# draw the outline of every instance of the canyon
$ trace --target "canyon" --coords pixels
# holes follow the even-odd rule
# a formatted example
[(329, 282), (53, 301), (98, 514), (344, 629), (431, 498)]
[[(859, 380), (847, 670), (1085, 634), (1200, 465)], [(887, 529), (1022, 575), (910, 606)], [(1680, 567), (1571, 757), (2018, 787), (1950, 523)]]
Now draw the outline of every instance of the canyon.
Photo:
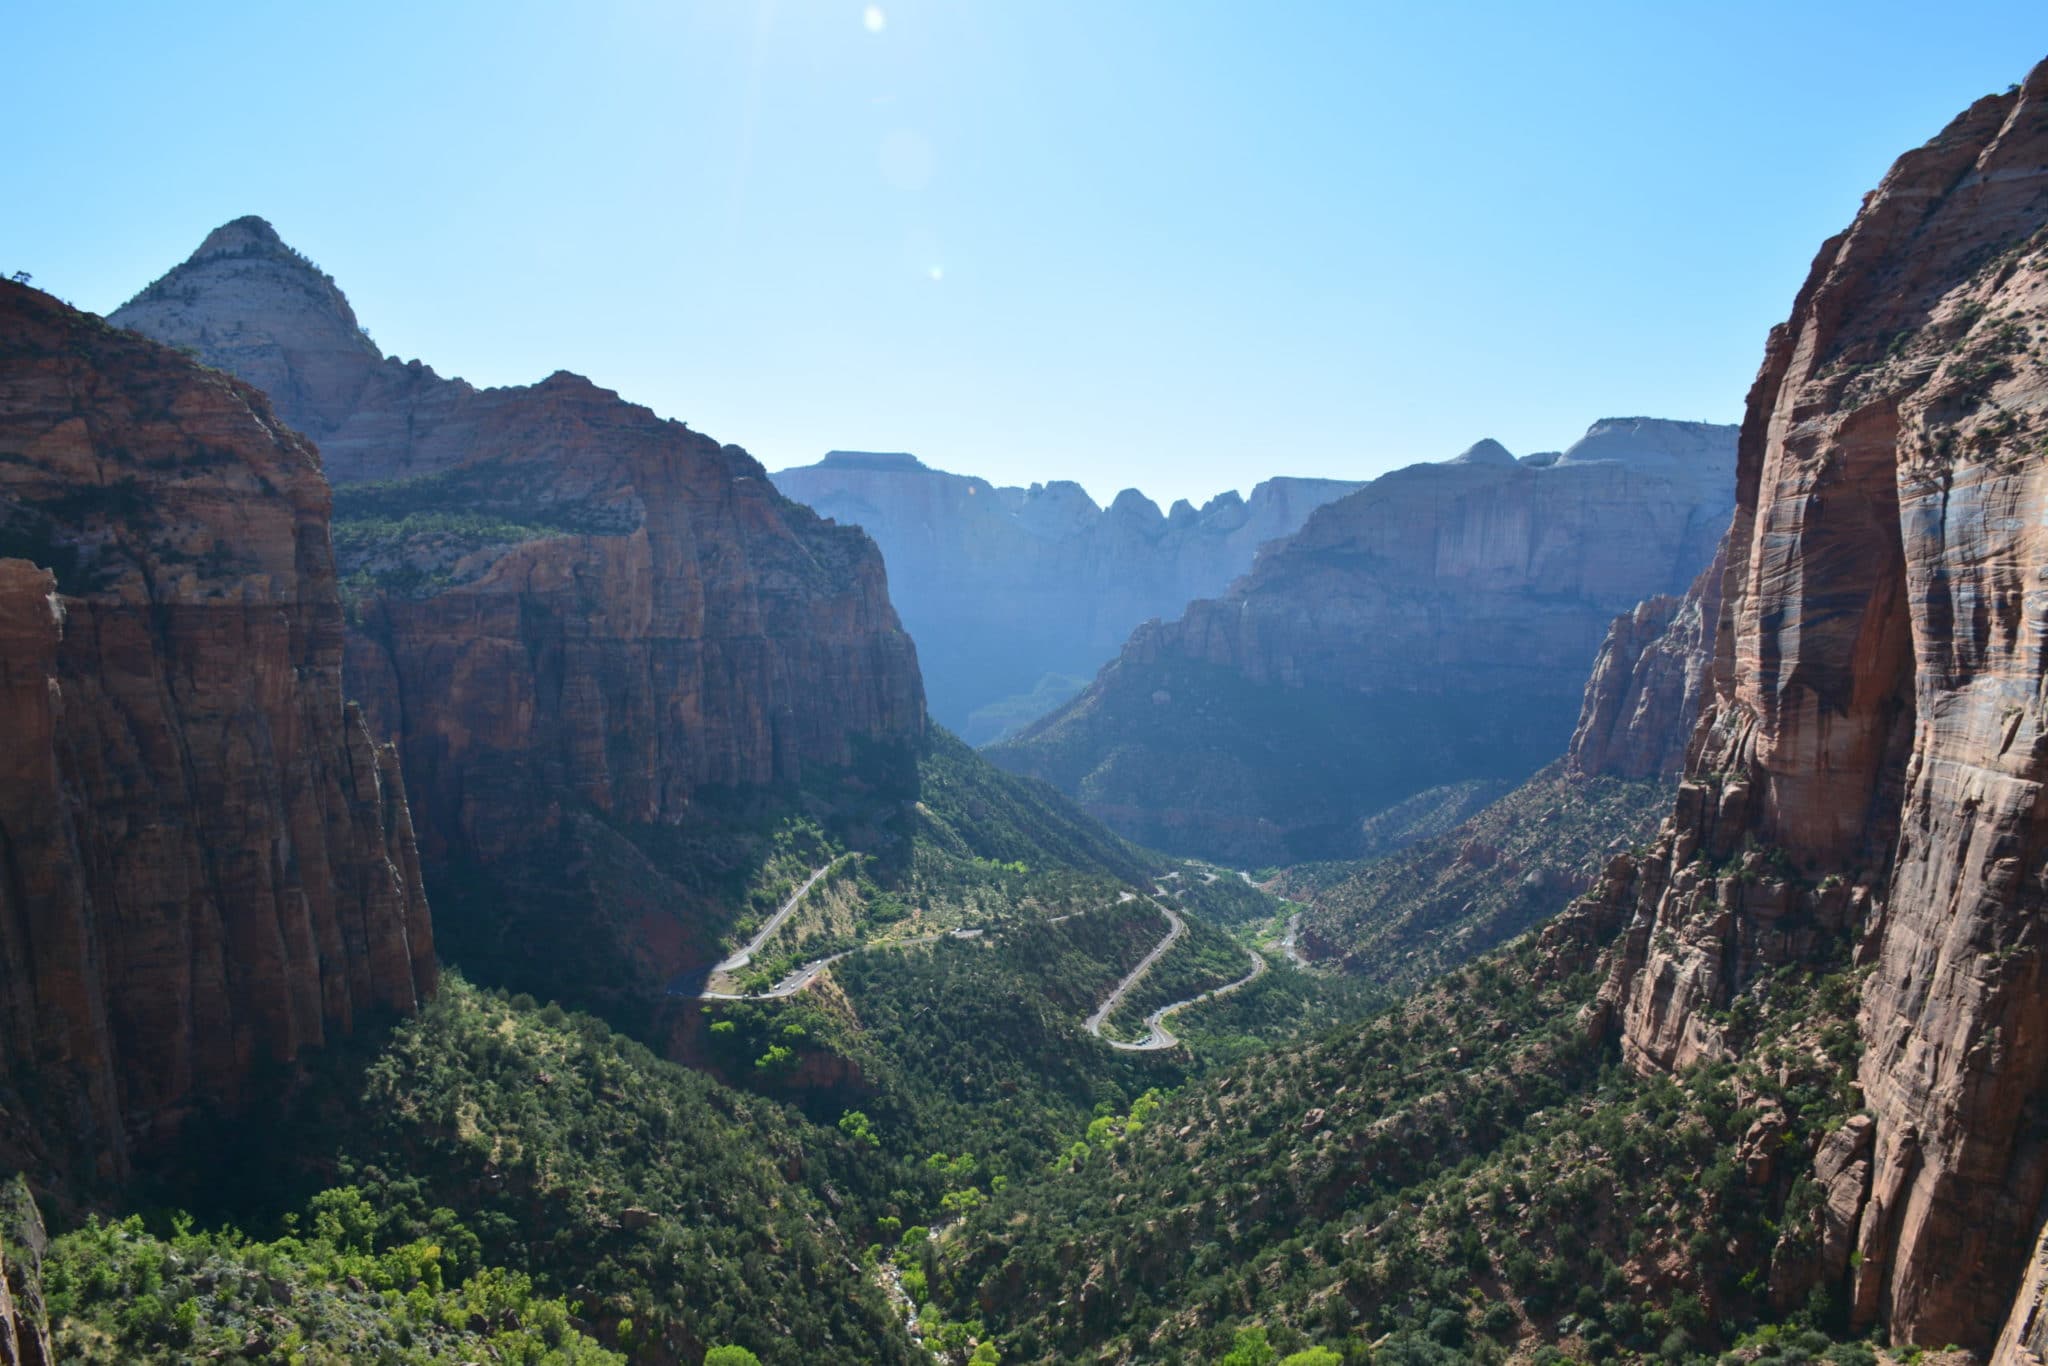
[(1404, 800), (1478, 780), (1518, 782), (1558, 755), (1571, 739), (1589, 667), (1615, 616), (1654, 594), (1680, 594), (1711, 559), (1733, 502), (1734, 429), (1638, 418), (1601, 421), (1566, 452), (1518, 459), (1490, 440), (1447, 462), (1406, 467), (1316, 511), (1296, 535), (1268, 547), (1225, 597), (1192, 603), (1179, 619), (1145, 624), (1080, 697), (989, 752), (999, 764), (1052, 782), (1121, 834), (1167, 850), (1262, 865), (1357, 854), (1365, 820)]
[[(1777, 1366), (2048, 1360), (2048, 136), (2048, 62), (1900, 158), (1814, 265), (1765, 351), (1740, 425), (1605, 418), (1568, 450), (1518, 458), (1493, 441), (1362, 484), (1281, 479), (1167, 514), (1130, 490), (1104, 509), (1066, 482), (1003, 489), (895, 454), (844, 451), (782, 473), (574, 374), (486, 390), (380, 353), (337, 285), (259, 218), (235, 219), (106, 321), (0, 280), (0, 1171), (0, 1361), (330, 1358), (670, 1365), (741, 1360), (1451, 1363), (1630, 1359)], [(1000, 734), (1121, 642), (1085, 689), (978, 755), (934, 719)]]
[(1166, 513), (1136, 489), (1125, 489), (1104, 509), (1072, 480), (1001, 488), (979, 478), (933, 469), (909, 454), (833, 451), (816, 464), (780, 470), (771, 476), (780, 491), (839, 523), (859, 526), (875, 540), (888, 568), (891, 598), (915, 641), (933, 716), (975, 746), (1002, 738), (1068, 699), (1112, 656), (1134, 627), (1152, 618), (1177, 616), (1190, 601), (1219, 594), (1250, 567), (1259, 546), (1294, 533), (1317, 507), (1362, 488), (1359, 481), (1280, 477), (1259, 481), (1248, 498), (1230, 489), (1197, 508), (1181, 499)]

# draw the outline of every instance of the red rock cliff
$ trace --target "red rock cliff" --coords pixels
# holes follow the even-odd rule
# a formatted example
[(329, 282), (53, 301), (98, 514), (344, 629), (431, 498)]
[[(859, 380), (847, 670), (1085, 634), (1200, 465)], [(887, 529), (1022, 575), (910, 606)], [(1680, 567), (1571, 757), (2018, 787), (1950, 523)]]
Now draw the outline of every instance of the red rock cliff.
[(0, 1084), (6, 1090), (0, 1160), (34, 1168), (88, 1159), (117, 1176), (131, 1151), (200, 1102), (233, 1104), (256, 1063), (288, 1060), (373, 1012), (409, 1012), (435, 985), (432, 933), (394, 755), (378, 749), (342, 692), (343, 621), (328, 534), (329, 493), (313, 449), (283, 426), (257, 391), (24, 287), (0, 283)]
[(1682, 772), (1688, 740), (1694, 731), (1711, 678), (1714, 624), (1718, 616), (1723, 565), (1717, 558), (1683, 596), (1659, 595), (1616, 617), (1595, 660), (1567, 756), (1567, 771), (1581, 777), (1605, 775), (1626, 778), (1675, 777)]
[(777, 494), (751, 459), (569, 375), (527, 389), (488, 392), (477, 406), (475, 438), (493, 456), (461, 469), (464, 484), (488, 477), (490, 514), (530, 520), (538, 511), (574, 529), (468, 552), (445, 583), (365, 594), (350, 641), (349, 682), (381, 732), (399, 735), (418, 805), (438, 842), (490, 859), (532, 836), (565, 794), (628, 822), (681, 820), (698, 791), (796, 780), (806, 764), (847, 765), (859, 737), (902, 738), (922, 733), (923, 711), (914, 651), (890, 607), (880, 557), (857, 529), (833, 527)]
[[(319, 439), (336, 492), (336, 552), (352, 601), (347, 680), (376, 734), (398, 737), (423, 848), (431, 859), (504, 871), (566, 833), (573, 847), (545, 855), (546, 877), (582, 876), (612, 857), (589, 849), (589, 817), (635, 827), (687, 827), (702, 795), (796, 780), (811, 766), (846, 766), (865, 742), (910, 742), (924, 734), (924, 705), (914, 649), (891, 608), (880, 554), (859, 529), (835, 526), (780, 495), (754, 459), (567, 373), (531, 386), (482, 390), (376, 354), (336, 287), (257, 218), (221, 227), (190, 258), (112, 317), (269, 387), (281, 413)], [(525, 923), (489, 907), (490, 932), (542, 945), (535, 935), (591, 934), (602, 917), (653, 981), (691, 966), (702, 944), (685, 897), (645, 867), (620, 880)], [(456, 912), (442, 899), (449, 944), (457, 944)], [(534, 953), (557, 957), (579, 946), (564, 942)]]
[(1605, 1017), (1638, 1068), (1673, 1067), (1728, 1051), (1714, 1012), (1779, 963), (1829, 959), (1847, 938), (1863, 966), (1859, 1079), (1868, 1110), (1820, 1149), (1814, 1174), (1826, 1193), (1821, 1264), (1773, 1271), (1825, 1283), (1859, 1324), (1884, 1322), (1895, 1340), (1997, 1349), (2007, 1360), (2044, 1345), (2042, 1227), (2048, 1184), (2048, 605), (2048, 167), (2048, 64), (2013, 93), (1980, 101), (1931, 142), (1898, 161), (1846, 232), (1824, 245), (1788, 322), (1772, 332), (1742, 431), (1736, 513), (1727, 543), (1711, 690), (1671, 821), (1650, 855), (1611, 869), (1602, 907), (1627, 925), (1602, 997)]

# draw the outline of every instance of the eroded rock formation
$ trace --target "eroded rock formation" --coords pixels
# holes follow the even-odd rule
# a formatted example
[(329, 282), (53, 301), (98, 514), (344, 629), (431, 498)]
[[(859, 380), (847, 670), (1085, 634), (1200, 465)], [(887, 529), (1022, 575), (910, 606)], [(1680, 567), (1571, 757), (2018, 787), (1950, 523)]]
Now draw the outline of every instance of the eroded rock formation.
[[(446, 881), (444, 937), (460, 961), (518, 955), (561, 995), (588, 1002), (556, 966), (590, 956), (573, 978), (642, 994), (703, 959), (702, 889), (678, 887), (617, 829), (690, 826), (703, 796), (796, 782), (809, 768), (851, 765), (862, 745), (911, 743), (924, 733), (924, 706), (915, 653), (890, 606), (881, 558), (862, 531), (831, 525), (778, 493), (754, 459), (565, 372), (531, 386), (483, 389), (377, 353), (333, 283), (253, 217), (228, 224), (112, 318), (269, 388), (281, 414), (319, 440), (335, 492), (334, 543), (351, 610), (346, 679), (376, 735), (397, 738), (429, 871), (463, 870)], [(711, 853), (696, 850), (684, 870), (711, 875)], [(547, 894), (503, 896), (509, 881)]]
[(2043, 1218), (2048, 1189), (2048, 687), (2048, 539), (2042, 532), (2048, 469), (2048, 64), (2012, 93), (1979, 101), (1930, 143), (1900, 159), (1846, 232), (1824, 244), (1788, 322), (1773, 331), (1742, 430), (1736, 515), (1727, 541), (1711, 688), (1671, 821), (1647, 857), (1618, 860), (1582, 916), (1622, 927), (1596, 1024), (1612, 1029), (1638, 1069), (1673, 1068), (1730, 1051), (1725, 1011), (1765, 974), (1791, 962), (1861, 965), (1862, 1114), (1819, 1148), (1813, 1175), (1824, 1191), (1822, 1256), (1772, 1268), (1772, 1294), (1782, 1301), (1822, 1284), (1858, 1325), (1883, 1323), (1896, 1341), (1963, 1344), (2014, 1362), (2042, 1346)]
[(1682, 772), (1687, 745), (1695, 729), (1711, 676), (1714, 624), (1718, 617), (1723, 566), (1718, 560), (1707, 568), (1682, 597), (1651, 597), (1615, 619), (1595, 660), (1567, 756), (1567, 772), (1581, 777), (1674, 778)]
[(0, 1187), (0, 1366), (53, 1366), (57, 1359), (52, 1339), (42, 1280), (42, 1260), (49, 1242), (39, 1209), (24, 1180), (17, 1174)]
[(1051, 780), (1120, 832), (1167, 849), (1257, 863), (1343, 856), (1355, 852), (1361, 820), (1422, 791), (1476, 779), (1522, 780), (1563, 751), (1581, 703), (1588, 668), (1614, 616), (1652, 594), (1681, 592), (1710, 560), (1732, 504), (1734, 429), (1706, 424), (1618, 418), (1597, 424), (1568, 452), (1519, 460), (1491, 441), (1453, 460), (1401, 469), (1314, 513), (1295, 536), (1270, 546), (1225, 598), (1194, 602), (1178, 620), (1143, 625), (1082, 696), (990, 754), (1001, 764)]
[(973, 744), (982, 744), (1041, 715), (1079, 689), (1144, 620), (1177, 615), (1191, 601), (1220, 593), (1250, 567), (1259, 545), (1294, 533), (1315, 508), (1359, 489), (1361, 482), (1280, 477), (1262, 481), (1246, 499), (1231, 489), (1197, 508), (1182, 500), (1166, 513), (1136, 490), (1124, 490), (1105, 510), (1070, 480), (1015, 488), (930, 468), (908, 454), (834, 451), (817, 464), (774, 473), (777, 488), (823, 515), (863, 528), (875, 539), (888, 565), (894, 602), (916, 641), (934, 715)]
[(343, 621), (328, 534), (329, 493), (313, 448), (282, 425), (256, 390), (24, 287), (0, 283), (0, 1089), (0, 1161), (44, 1173), (119, 1175), (130, 1155), (200, 1104), (234, 1105), (251, 1071), (350, 1030), (360, 1014), (411, 1011), (436, 983), (433, 937), (396, 758), (376, 745), (342, 691)]

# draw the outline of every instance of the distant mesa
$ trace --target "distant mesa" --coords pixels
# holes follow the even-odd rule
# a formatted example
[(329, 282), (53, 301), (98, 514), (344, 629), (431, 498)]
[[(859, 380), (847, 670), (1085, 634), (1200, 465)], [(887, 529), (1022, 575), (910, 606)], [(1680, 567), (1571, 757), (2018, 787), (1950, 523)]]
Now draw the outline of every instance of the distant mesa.
[(927, 467), (912, 454), (905, 452), (879, 452), (844, 450), (835, 450), (827, 453), (821, 463), (826, 467), (841, 470), (856, 470), (874, 472), (895, 472), (908, 473), (925, 471)]

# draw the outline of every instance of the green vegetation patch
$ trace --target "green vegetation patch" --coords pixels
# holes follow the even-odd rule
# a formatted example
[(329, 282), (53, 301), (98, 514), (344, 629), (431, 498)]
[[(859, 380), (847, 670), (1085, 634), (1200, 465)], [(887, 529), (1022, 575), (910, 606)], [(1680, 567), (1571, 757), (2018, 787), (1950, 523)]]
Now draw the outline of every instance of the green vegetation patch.
[(639, 525), (640, 513), (633, 500), (562, 499), (548, 486), (548, 469), (523, 462), (488, 460), (445, 471), (402, 479), (337, 485), (335, 489), (330, 533), (344, 590), (354, 596), (375, 592), (412, 597), (428, 596), (456, 583), (456, 563), (479, 551), (561, 536), (626, 534)]
[(255, 1228), (305, 1203), (305, 1192), (339, 1182), (355, 1188), (376, 1218), (368, 1252), (379, 1256), (423, 1240), (457, 1262), (443, 1285), (459, 1285), (472, 1265), (458, 1254), (465, 1228), (503, 1271), (529, 1278), (538, 1296), (567, 1297), (605, 1345), (657, 1359), (707, 1341), (743, 1344), (771, 1365), (822, 1360), (915, 1362), (916, 1355), (824, 1192), (858, 1140), (657, 1057), (591, 1018), (476, 989), (451, 974), (435, 1002), (380, 1043), (343, 1045), (318, 1059), (319, 1077), (278, 1113), (201, 1130), (174, 1170), (198, 1173), (162, 1196), (206, 1217)]
[(282, 1238), (253, 1240), (232, 1227), (197, 1232), (186, 1216), (173, 1216), (162, 1234), (150, 1232), (139, 1215), (104, 1225), (97, 1220), (52, 1242), (44, 1264), (44, 1283), (60, 1360), (89, 1363), (167, 1363), (209, 1359), (285, 1361), (317, 1366), (373, 1361), (402, 1366), (490, 1361), (516, 1366), (620, 1366), (626, 1358), (602, 1347), (583, 1330), (571, 1302), (537, 1293), (528, 1275), (482, 1265), (479, 1238), (448, 1209), (436, 1210), (427, 1233), (398, 1229), (353, 1186), (321, 1192)]
[(1671, 806), (1673, 787), (1664, 781), (1570, 778), (1555, 764), (1462, 824), (1378, 859), (1300, 865), (1281, 874), (1276, 889), (1310, 906), (1303, 918), (1303, 934), (1349, 971), (1393, 990), (1410, 991), (1517, 936), (1560, 910), (1587, 888), (1616, 851), (1646, 841)]
[[(1767, 1267), (1812, 1263), (1821, 1203), (1808, 1171), (1816, 1144), (1855, 1111), (1855, 972), (1788, 968), (1753, 985), (1732, 1013), (1743, 1059), (1645, 1079), (1627, 1070), (1578, 1020), (1596, 985), (1591, 973), (1557, 981), (1528, 938), (1441, 981), (1403, 1007), (1304, 1048), (1262, 1054), (1183, 1086), (1132, 1132), (1075, 1147), (1049, 1171), (1006, 1188), (949, 1239), (932, 1283), (941, 1305), (996, 1305), (987, 1325), (1012, 1362), (1137, 1357), (1163, 1363), (1228, 1360), (1256, 1325), (1277, 1357), (1322, 1346), (1349, 1361), (1496, 1362), (1534, 1349), (1595, 1361), (1638, 1353), (1682, 1361), (1782, 1317), (1771, 1310)], [(1820, 1295), (1802, 1304), (1793, 1322), (1825, 1335), (1842, 1331), (1841, 1309)]]

